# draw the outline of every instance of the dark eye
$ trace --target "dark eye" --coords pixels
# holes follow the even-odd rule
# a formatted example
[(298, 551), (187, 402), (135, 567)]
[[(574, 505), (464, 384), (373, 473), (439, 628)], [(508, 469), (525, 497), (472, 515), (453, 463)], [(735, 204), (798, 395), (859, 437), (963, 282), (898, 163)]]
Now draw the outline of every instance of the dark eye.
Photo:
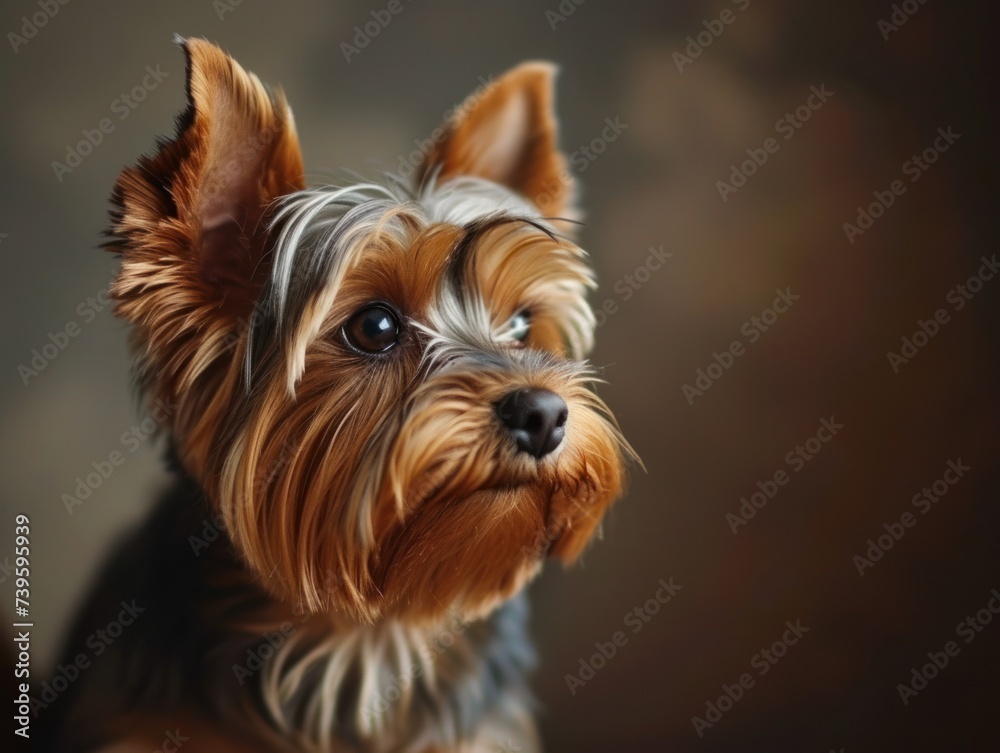
[(381, 353), (389, 350), (397, 344), (399, 336), (399, 322), (396, 314), (384, 305), (370, 305), (357, 312), (343, 327), (343, 335), (349, 346), (358, 351), (366, 353)]
[(530, 312), (523, 310), (514, 315), (507, 323), (503, 329), (501, 336), (501, 340), (512, 340), (520, 342), (524, 342), (529, 333), (531, 323)]

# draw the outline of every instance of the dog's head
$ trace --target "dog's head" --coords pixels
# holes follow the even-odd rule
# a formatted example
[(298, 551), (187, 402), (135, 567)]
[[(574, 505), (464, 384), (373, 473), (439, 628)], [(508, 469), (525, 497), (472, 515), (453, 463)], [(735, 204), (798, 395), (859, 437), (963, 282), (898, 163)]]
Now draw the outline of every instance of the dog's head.
[(629, 451), (608, 411), (588, 386), (592, 375), (582, 360), (591, 345), (595, 321), (584, 297), (594, 282), (583, 251), (570, 240), (572, 183), (558, 144), (552, 105), (553, 67), (535, 62), (521, 65), (467, 99), (413, 156), (411, 183), (398, 178), (338, 187), (306, 188), (292, 114), (284, 101), (212, 44), (186, 39), (188, 105), (174, 138), (121, 174), (115, 190), (111, 244), (123, 261), (113, 292), (118, 314), (134, 324), (141, 382), (151, 397), (171, 407), (165, 420), (183, 463), (220, 511), (236, 548), (268, 588), (281, 598), (371, 621), (389, 615), (422, 620), (450, 611), (476, 616), (513, 594), (549, 555), (568, 562), (579, 555), (623, 485), (623, 462)]

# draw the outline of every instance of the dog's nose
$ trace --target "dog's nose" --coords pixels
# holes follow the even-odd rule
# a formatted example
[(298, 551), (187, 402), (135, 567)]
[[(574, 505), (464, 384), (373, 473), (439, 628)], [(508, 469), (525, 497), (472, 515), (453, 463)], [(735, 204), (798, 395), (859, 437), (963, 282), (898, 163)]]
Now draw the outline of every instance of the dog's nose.
[(497, 413), (514, 438), (519, 449), (539, 459), (555, 450), (564, 438), (568, 409), (563, 399), (551, 391), (537, 388), (527, 388), (510, 393), (496, 404)]

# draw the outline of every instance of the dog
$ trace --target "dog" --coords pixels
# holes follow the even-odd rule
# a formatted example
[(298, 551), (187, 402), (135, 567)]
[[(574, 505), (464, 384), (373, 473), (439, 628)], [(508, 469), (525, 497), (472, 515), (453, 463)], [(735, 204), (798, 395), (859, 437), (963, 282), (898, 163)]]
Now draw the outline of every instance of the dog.
[(507, 752), (540, 750), (527, 679), (534, 663), (522, 590), (549, 558), (571, 564), (595, 535), (606, 510), (621, 495), (633, 454), (609, 410), (593, 391), (594, 371), (583, 360), (592, 345), (596, 321), (585, 298), (596, 283), (585, 252), (572, 241), (578, 218), (573, 182), (560, 149), (553, 100), (554, 65), (534, 61), (517, 66), (460, 104), (411, 160), (412, 175), (307, 188), (292, 114), (285, 99), (207, 40), (177, 38), (186, 56), (187, 105), (174, 135), (120, 174), (113, 192), (108, 245), (122, 263), (112, 289), (116, 314), (131, 325), (138, 386), (164, 436), (175, 481), (148, 519), (112, 556), (74, 626), (59, 672), (72, 674), (35, 708), (57, 751), (308, 751)]

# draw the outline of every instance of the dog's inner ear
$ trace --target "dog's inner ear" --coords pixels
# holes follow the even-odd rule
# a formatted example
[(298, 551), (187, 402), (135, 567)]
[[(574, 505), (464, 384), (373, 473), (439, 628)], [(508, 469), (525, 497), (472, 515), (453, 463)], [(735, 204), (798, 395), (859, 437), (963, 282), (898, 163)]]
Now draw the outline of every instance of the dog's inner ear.
[[(262, 221), (272, 200), (303, 185), (301, 158), (289, 110), (282, 100), (272, 101), (254, 76), (245, 74), (228, 58), (221, 60), (214, 54), (195, 57), (197, 51), (190, 49), (192, 69), (190, 90), (193, 103), (195, 124), (205, 130), (201, 171), (197, 179), (197, 216), (190, 218), (201, 224), (200, 253), (203, 274), (231, 296), (236, 293), (253, 296), (260, 280), (266, 235)], [(240, 290), (249, 283), (251, 288)]]
[(181, 40), (187, 59), (188, 110), (179, 118), (177, 137), (161, 145), (158, 152), (121, 173), (116, 191), (117, 215), (113, 232), (124, 255), (120, 292), (127, 300), (130, 280), (138, 284), (158, 270), (161, 275), (158, 286), (172, 280), (174, 301), (187, 300), (208, 316), (211, 309), (229, 319), (248, 315), (267, 276), (268, 213), (276, 199), (304, 186), (301, 155), (290, 110), (280, 92), (272, 95), (255, 76), (244, 70), (218, 48), (201, 39)]
[(572, 178), (567, 168), (566, 159), (558, 147), (558, 127), (553, 104), (555, 67), (549, 63), (531, 62), (518, 66), (473, 94), (457, 109), (444, 127), (445, 137), (437, 141), (418, 172), (418, 180), (422, 181), (437, 170), (439, 183), (454, 177), (469, 176), (484, 178), (512, 189), (529, 199), (548, 217), (572, 217)]
[[(194, 185), (179, 188), (192, 190), (188, 221), (200, 226), (199, 259), (203, 276), (228, 300), (241, 307), (253, 300), (267, 271), (263, 259), (267, 237), (265, 215), (273, 199), (304, 186), (301, 157), (291, 113), (281, 94), (272, 97), (259, 80), (215, 47), (198, 39), (185, 42), (188, 59), (188, 90), (193, 119), (190, 129)], [(177, 176), (182, 182), (188, 176)]]

